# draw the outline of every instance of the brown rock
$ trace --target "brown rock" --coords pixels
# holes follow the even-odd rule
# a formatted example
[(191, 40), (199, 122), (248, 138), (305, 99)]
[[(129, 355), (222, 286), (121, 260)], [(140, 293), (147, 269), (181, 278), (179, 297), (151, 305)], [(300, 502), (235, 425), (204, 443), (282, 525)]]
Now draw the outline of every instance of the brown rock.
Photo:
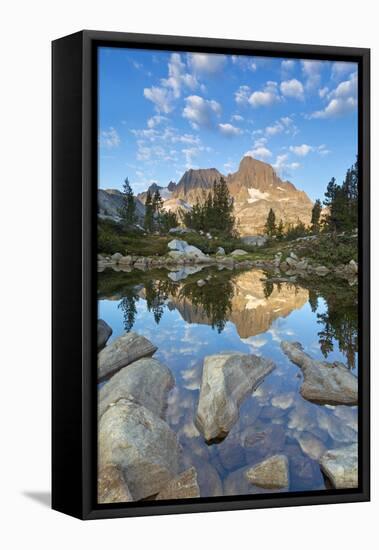
[(197, 473), (194, 466), (183, 472), (173, 479), (169, 481), (167, 485), (158, 493), (156, 500), (165, 500), (189, 498), (196, 498), (200, 497), (200, 490), (197, 481)]

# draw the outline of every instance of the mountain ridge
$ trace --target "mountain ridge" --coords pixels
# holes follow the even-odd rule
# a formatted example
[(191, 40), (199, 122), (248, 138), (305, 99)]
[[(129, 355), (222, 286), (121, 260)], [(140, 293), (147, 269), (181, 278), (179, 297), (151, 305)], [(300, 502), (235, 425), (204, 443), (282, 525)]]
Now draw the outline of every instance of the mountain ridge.
[[(234, 201), (234, 211), (237, 223), (237, 228), (241, 236), (263, 234), (268, 213), (271, 207), (274, 210), (277, 222), (282, 218), (284, 225), (295, 224), (302, 222), (306, 225), (310, 224), (313, 203), (306, 193), (287, 180), (282, 180), (271, 165), (250, 156), (245, 156), (241, 160), (238, 168), (235, 172), (225, 175), (215, 168), (187, 169), (177, 183), (171, 181), (167, 187), (160, 186), (154, 183), (148, 188), (153, 192), (158, 188), (164, 202), (164, 209), (173, 211), (177, 211), (181, 208), (189, 210), (198, 201), (202, 201), (205, 194), (211, 190), (214, 181), (223, 177), (228, 185), (229, 191)], [(137, 195), (139, 213), (142, 213), (143, 205), (146, 199), (147, 191)], [(102, 191), (111, 195), (113, 190)], [(99, 198), (99, 204), (104, 201), (104, 197)]]

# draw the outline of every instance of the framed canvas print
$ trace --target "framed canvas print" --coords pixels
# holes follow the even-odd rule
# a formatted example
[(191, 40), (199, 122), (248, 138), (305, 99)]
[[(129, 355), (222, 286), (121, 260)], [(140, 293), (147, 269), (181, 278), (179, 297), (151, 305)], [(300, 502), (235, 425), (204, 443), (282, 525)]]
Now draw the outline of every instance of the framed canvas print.
[(84, 31), (53, 41), (53, 508), (83, 519), (365, 501), (369, 496), (369, 49)]

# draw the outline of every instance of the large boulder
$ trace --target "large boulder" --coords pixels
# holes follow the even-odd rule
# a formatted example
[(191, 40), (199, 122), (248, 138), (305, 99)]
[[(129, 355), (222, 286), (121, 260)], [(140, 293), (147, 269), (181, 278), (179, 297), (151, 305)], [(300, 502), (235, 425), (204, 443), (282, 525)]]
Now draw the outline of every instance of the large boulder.
[(166, 500), (188, 498), (195, 498), (200, 497), (200, 491), (197, 479), (197, 473), (195, 468), (191, 467), (183, 472), (173, 479), (169, 481), (167, 485), (158, 493), (156, 500)]
[(97, 345), (98, 351), (102, 349), (105, 345), (112, 333), (113, 332), (111, 327), (103, 320), (102, 319), (98, 319), (97, 326)]
[(99, 469), (97, 482), (98, 496), (98, 504), (114, 503), (129, 502), (133, 500), (132, 496), (126, 483), (122, 472), (120, 468), (111, 464), (107, 464)]
[(315, 360), (305, 353), (300, 343), (296, 342), (282, 341), (281, 346), (283, 351), (293, 363), (300, 367), (304, 376), (304, 380), (300, 390), (301, 395), (306, 399), (317, 404), (341, 405), (356, 405), (358, 401), (358, 382), (356, 377), (341, 363), (337, 362), (331, 363)]
[(130, 400), (142, 405), (158, 416), (163, 418), (165, 410), (167, 406), (167, 396), (169, 391), (174, 385), (174, 379), (169, 369), (157, 360), (152, 358), (143, 358), (123, 368), (112, 377), (99, 391), (98, 406), (98, 416), (101, 417), (108, 408), (122, 398)]
[(273, 362), (253, 355), (234, 353), (227, 353), (205, 357), (204, 361), (201, 388), (195, 424), (208, 443), (223, 440), (239, 417), (239, 407), (241, 403), (275, 367)]
[(246, 476), (248, 480), (256, 486), (269, 489), (284, 488), (289, 486), (289, 469), (288, 460), (285, 455), (275, 455), (260, 462), (246, 471)]
[(174, 239), (168, 243), (168, 247), (171, 251), (169, 254), (171, 257), (187, 259), (200, 260), (206, 261), (210, 258), (203, 253), (200, 249), (194, 246), (190, 245), (185, 241), (177, 239)]
[(150, 356), (154, 354), (157, 349), (151, 342), (144, 337), (133, 332), (129, 332), (115, 339), (110, 345), (105, 347), (98, 355), (98, 378), (101, 379), (111, 375), (127, 365), (143, 357)]
[(332, 484), (334, 488), (339, 489), (355, 488), (358, 487), (358, 446), (355, 442), (354, 444), (341, 448), (327, 451), (320, 459), (320, 465), (322, 470)]
[(188, 245), (188, 244), (186, 241), (178, 239), (173, 239), (173, 240), (169, 242), (167, 246), (171, 250), (183, 252)]
[(176, 436), (166, 422), (141, 405), (130, 401), (121, 399), (104, 413), (99, 422), (98, 439), (98, 452), (100, 467), (111, 464), (120, 469), (134, 501), (158, 494), (167, 484), (174, 477), (178, 474), (180, 449)]

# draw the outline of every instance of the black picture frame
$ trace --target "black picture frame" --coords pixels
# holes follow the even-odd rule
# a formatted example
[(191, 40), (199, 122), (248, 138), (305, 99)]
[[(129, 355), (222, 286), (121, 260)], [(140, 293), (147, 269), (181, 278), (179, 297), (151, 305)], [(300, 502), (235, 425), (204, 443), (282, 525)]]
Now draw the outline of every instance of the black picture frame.
[[(53, 225), (52, 276), (53, 280), (52, 305), (52, 508), (81, 519), (113, 518), (120, 517), (323, 504), (368, 501), (370, 497), (370, 50), (360, 48), (274, 43), (221, 39), (136, 34), (85, 30), (52, 42), (52, 137)], [(354, 61), (358, 63), (359, 98), (359, 156), (360, 183), (359, 214), (359, 370), (359, 488), (301, 493), (192, 499), (167, 502), (147, 502), (107, 505), (96, 505), (96, 442), (97, 426), (96, 403), (96, 241), (97, 183), (97, 114), (96, 91), (97, 75), (96, 48), (103, 45), (165, 50), (274, 56), (290, 58), (329, 59), (336, 61)]]

